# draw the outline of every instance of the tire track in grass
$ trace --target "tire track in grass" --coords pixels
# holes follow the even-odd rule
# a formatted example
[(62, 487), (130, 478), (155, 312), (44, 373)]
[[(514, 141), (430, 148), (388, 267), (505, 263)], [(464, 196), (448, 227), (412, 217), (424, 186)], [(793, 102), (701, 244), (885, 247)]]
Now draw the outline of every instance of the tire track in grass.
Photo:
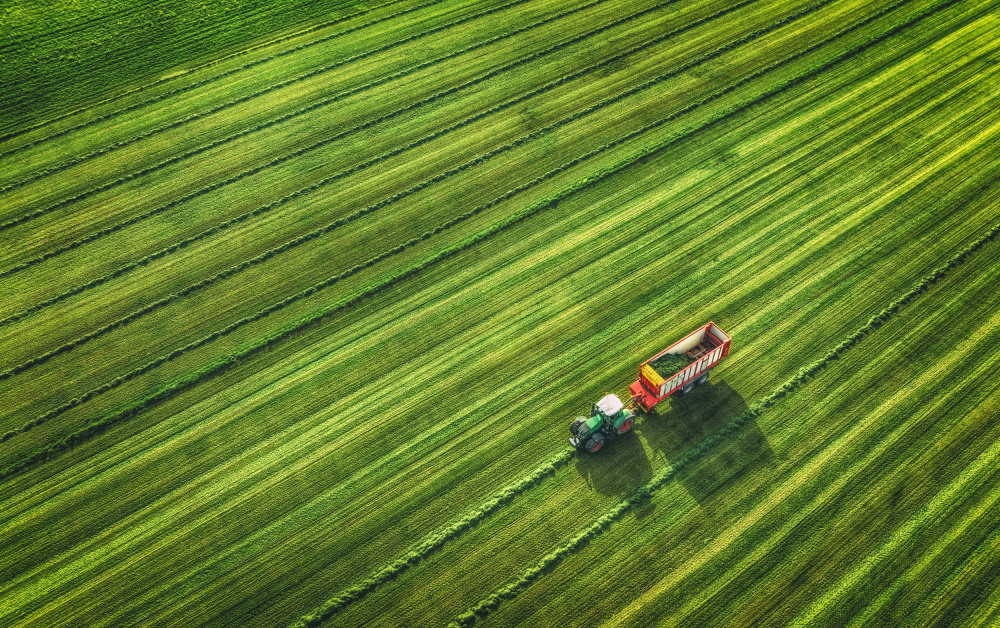
[[(47, 169), (41, 169), (28, 176), (0, 187), (0, 193), (8, 192), (83, 162), (194, 121), (302, 81), (328, 72), (347, 64), (387, 50), (490, 13), (531, 0), (516, 0), (505, 5), (437, 27), (359, 54), (320, 67), (256, 91), (216, 105), (165, 124), (137, 135), (71, 158), (60, 164)], [(330, 103), (376, 86), (477, 48), (540, 26), (559, 18), (581, 11), (609, 0), (593, 0), (588, 3), (543, 20), (539, 22), (474, 45), (388, 76), (337, 95)], [(243, 136), (243, 132), (239, 132), (220, 141), (225, 142)]]
[[(331, 40), (439, 3), (444, 0), (432, 0), (425, 3), (322, 38), (293, 47), (183, 87), (178, 88), (139, 103), (95, 117), (87, 121), (17, 147), (0, 153), (0, 159), (14, 154), (69, 133), (165, 99), (197, 88), (239, 72)], [(346, 21), (404, 1), (392, 0), (386, 3), (315, 25), (294, 33), (252, 46), (210, 61), (180, 73), (113, 96), (88, 107), (74, 110), (26, 128), (0, 136), (2, 142), (96, 107), (145, 91), (195, 72), (217, 65), (234, 58), (248, 54), (256, 50), (283, 43)]]
[[(0, 381), (25, 371), (86, 342), (120, 327), (205, 287), (332, 231), (439, 182), (594, 112), (662, 82), (744, 43), (776, 29), (832, 1), (824, 0), (818, 4), (723, 46), (672, 71), (654, 78), (640, 85), (605, 99), (543, 128), (525, 135), (407, 189), (283, 244), (175, 293), (169, 295), (94, 331), (0, 373)], [(384, 155), (358, 165), (233, 219), (145, 257), (88, 283), (81, 285), (0, 321), (0, 326), (12, 323), (59, 301), (111, 280), (131, 270), (215, 233), (224, 228), (265, 212), (384, 159)], [(468, 119), (441, 131), (432, 134), (386, 154), (396, 155), (468, 123)], [(527, 97), (522, 96), (492, 108), (497, 110), (511, 106)], [(662, 124), (662, 120), (626, 137), (626, 140)], [(11, 431), (0, 435), (0, 442), (6, 441), (20, 431)], [(534, 181), (539, 183), (550, 177), (544, 176)], [(487, 115), (490, 110), (472, 118)]]
[[(699, 458), (749, 421), (758, 417), (782, 398), (795, 392), (837, 358), (887, 322), (902, 308), (966, 260), (972, 254), (1000, 233), (1000, 222), (991, 229), (922, 279), (909, 291), (897, 299), (818, 360), (805, 367), (763, 399), (754, 404), (701, 443), (687, 452), (672, 466), (660, 472), (648, 483), (627, 499), (621, 502), (564, 545), (551, 552), (509, 584), (498, 589), (456, 619), (450, 626), (465, 628), (486, 617), (504, 601), (515, 597), (538, 579), (550, 572), (567, 557), (580, 549), (637, 505), (644, 502), (683, 468)], [(317, 623), (301, 624), (311, 626)]]
[[(0, 436), (0, 442), (4, 442), (37, 426), (164, 363), (260, 319), (420, 243), (591, 158), (638, 137), (686, 114), (793, 60), (811, 52), (879, 17), (880, 13), (844, 29), (784, 59), (773, 63), (708, 96), (669, 115), (573, 159), (522, 185), (507, 191), (502, 195), (370, 259), (286, 298), (281, 301), (175, 350), (67, 402)], [(785, 81), (756, 99), (730, 107), (700, 126), (669, 136), (667, 140), (593, 175), (538, 204), (529, 206), (530, 213), (538, 211), (574, 192), (634, 163), (672, 143), (692, 134), (764, 98), (769, 98), (824, 68), (828, 64), (819, 64), (798, 77)], [(242, 263), (185, 289), (182, 293), (188, 294), (201, 287), (252, 265), (256, 265), (283, 251), (322, 234), (323, 229), (332, 230), (333, 226), (329, 225)], [(168, 296), (91, 334), (101, 334), (126, 324), (167, 300), (174, 301), (180, 296)], [(54, 350), (60, 353), (90, 339), (89, 335)], [(896, 6), (903, 4), (909, 0), (899, 0)], [(381, 202), (391, 202), (394, 196)], [(500, 221), (509, 226), (512, 222)], [(858, 46), (851, 55), (862, 48)], [(38, 356), (47, 360), (50, 356)]]
[[(959, 1), (945, 0), (916, 14), (876, 35), (872, 35), (830, 59), (810, 66), (800, 74), (780, 82), (757, 96), (723, 109), (702, 122), (682, 131), (674, 133), (591, 175), (510, 215), (486, 228), (436, 252), (366, 288), (362, 289), (281, 326), (263, 338), (245, 344), (235, 352), (215, 359), (202, 368), (177, 378), (150, 394), (127, 405), (122, 409), (93, 420), (59, 440), (33, 453), (23, 455), (0, 472), (2, 480), (43, 461), (137, 414), (144, 408), (182, 390), (334, 312), (344, 309), (386, 289), (438, 262), (448, 258), (556, 204), (563, 199), (647, 158), (679, 140), (689, 137), (721, 120), (772, 97), (892, 35), (937, 9)], [(301, 299), (421, 241), (425, 240), (459, 222), (536, 184), (540, 180), (572, 167), (591, 156), (626, 141), (626, 136), (587, 153), (503, 195), (411, 240), (238, 321), (140, 367), (76, 398), (15, 430), (22, 433), (187, 351), (198, 347)], [(659, 126), (693, 110), (784, 64), (869, 23), (910, 0), (900, 0), (876, 13), (783, 60), (774, 63), (650, 125)], [(998, 224), (990, 233), (991, 239), (1000, 228)]]

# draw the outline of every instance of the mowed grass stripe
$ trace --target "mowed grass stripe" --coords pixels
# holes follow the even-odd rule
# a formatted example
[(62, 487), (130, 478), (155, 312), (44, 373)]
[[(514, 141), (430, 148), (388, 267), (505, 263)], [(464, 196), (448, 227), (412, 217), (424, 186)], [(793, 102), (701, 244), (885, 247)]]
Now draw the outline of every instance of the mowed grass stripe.
[[(705, 123), (671, 136), (667, 139), (587, 178), (489, 228), (394, 276), (367, 292), (378, 291), (419, 270), (509, 226), (563, 198), (689, 135), (766, 98), (770, 97), (842, 60), (927, 14), (931, 9), (926, 9), (908, 20), (835, 55), (833, 59), (810, 68), (805, 73), (783, 81), (755, 98), (728, 108), (714, 115)], [(368, 261), (330, 278), (282, 301), (173, 351), (81, 395), (3, 435), (5, 440), (27, 431), (184, 353), (212, 341), (284, 307), (438, 233), (540, 182), (540, 177), (500, 197)], [(242, 357), (274, 342), (282, 336), (337, 309), (331, 307), (323, 309), (234, 355), (214, 361), (208, 366), (167, 386), (118, 412), (92, 422), (43, 450), (22, 457), (0, 473), (0, 479), (46, 459), (51, 453), (62, 450), (134, 414), (147, 405), (191, 384)], [(585, 160), (683, 115), (796, 58), (868, 23), (893, 10), (901, 1), (802, 50), (781, 61), (776, 62), (705, 98), (648, 126), (575, 159), (542, 176), (548, 178)], [(359, 296), (345, 301), (349, 304), (363, 297)]]
[[(388, 20), (395, 19), (439, 3), (444, 0), (432, 0), (320, 38), (291, 47), (209, 77), (110, 112), (89, 118), (85, 121), (7, 150), (0, 153), (0, 159), (16, 154), (33, 147), (112, 118), (129, 113), (141, 108), (213, 83), (242, 71), (248, 70), (271, 61), (364, 29)], [(114, 95), (84, 109), (75, 110), (0, 137), (0, 143), (72, 116), (83, 114), (98, 107), (182, 78), (260, 49), (281, 44), (371, 13), (400, 3), (406, 0), (391, 0), (382, 4), (311, 26), (291, 34), (276, 38), (212, 60), (206, 63), (137, 88)], [(12, 183), (0, 188), (4, 192)]]
[[(480, 84), (491, 78), (549, 54), (669, 5), (678, 0), (667, 0), (650, 8), (625, 17), (496, 68), (456, 86), (445, 89), (419, 100), (324, 139), (241, 172), (224, 180), (214, 182), (179, 198), (56, 248), (0, 272), (0, 277), (5, 277), (121, 230), (220, 188), (237, 182), (270, 168), (293, 160), (325, 146), (383, 123), (448, 96)], [(633, 47), (602, 62), (555, 80), (515, 101), (509, 103), (505, 108), (529, 98), (548, 91), (579, 77), (601, 69), (620, 59), (668, 39), (669, 35)], [(307, 110), (300, 110), (296, 115), (309, 112), (314, 108), (311, 104)], [(716, 13), (713, 17), (731, 12), (727, 9)], [(517, 32), (499, 36), (501, 40)], [(528, 30), (539, 25), (535, 24), (524, 29)], [(607, 0), (599, 0), (590, 4), (597, 4)], [(750, 4), (745, 0), (739, 6)]]
[[(250, 127), (127, 174), (29, 213), (9, 219), (0, 224), (0, 232), (89, 197), (125, 182), (135, 179), (237, 139), (302, 115), (318, 108), (338, 101), (348, 96), (422, 69), (433, 63), (449, 59), (469, 51), (464, 49), (451, 52), (426, 65), (421, 64), (357, 88), (339, 93), (334, 96), (318, 100), (305, 107)], [(216, 106), (220, 108), (227, 107), (302, 80), (331, 70), (362, 58), (373, 55), (410, 42), (525, 3), (531, 0), (511, 0), (505, 3), (427, 30), (407, 38), (401, 39), (350, 58), (341, 60), (300, 76), (293, 78), (254, 94), (242, 96), (233, 101)], [(506, 36), (498, 36), (474, 46), (486, 45)]]
[[(519, 138), (513, 142), (498, 147), (474, 159), (394, 195), (279, 246), (146, 306), (101, 328), (0, 373), (0, 381), (27, 370), (73, 348), (133, 321), (144, 315), (249, 267), (267, 260), (277, 254), (285, 252), (359, 218), (403, 199), (431, 185), (550, 132), (558, 128), (651, 87), (721, 54), (720, 50), (730, 49), (780, 27), (786, 20), (747, 35), (713, 52), (691, 61), (678, 68), (610, 98), (605, 99), (547, 126)], [(217, 231), (220, 227), (215, 228), (171, 246), (112, 273), (39, 304), (33, 308), (0, 321), (0, 325), (12, 323), (28, 314), (121, 275), (125, 272), (174, 251)], [(262, 213), (378, 161), (385, 156), (379, 156), (265, 206), (231, 220), (228, 224), (234, 224), (254, 215)], [(421, 139), (393, 152), (402, 151), (453, 129), (456, 125), (443, 131)], [(463, 221), (488, 207), (482, 206), (462, 216), (459, 221)], [(493, 108), (505, 108), (524, 99), (523, 96)], [(786, 19), (790, 21), (818, 7), (814, 6)], [(0, 436), (1, 443), (19, 432), (8, 432)], [(545, 180), (558, 172), (552, 171), (538, 181)]]

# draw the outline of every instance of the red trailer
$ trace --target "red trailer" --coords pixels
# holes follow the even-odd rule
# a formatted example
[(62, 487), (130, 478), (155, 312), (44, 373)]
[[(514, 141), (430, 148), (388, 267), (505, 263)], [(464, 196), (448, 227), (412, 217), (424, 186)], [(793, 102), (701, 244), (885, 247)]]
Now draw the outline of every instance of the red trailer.
[[(732, 338), (713, 322), (709, 322), (645, 361), (640, 367), (639, 379), (629, 387), (633, 399), (630, 405), (637, 405), (646, 412), (651, 411), (655, 405), (678, 390), (684, 393), (690, 392), (694, 385), (704, 383), (708, 378), (708, 371), (728, 355)], [(670, 373), (658, 373), (652, 363), (663, 362), (667, 356), (680, 356), (674, 360), (688, 360), (688, 365)]]

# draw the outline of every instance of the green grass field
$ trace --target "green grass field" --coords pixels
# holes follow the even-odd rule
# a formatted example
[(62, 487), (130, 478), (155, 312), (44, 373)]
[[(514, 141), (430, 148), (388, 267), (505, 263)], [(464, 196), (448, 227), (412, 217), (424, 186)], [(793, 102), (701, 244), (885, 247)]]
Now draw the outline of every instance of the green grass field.
[[(1000, 422), (1000, 292), (1000, 92), (1000, 18), (996, 3), (962, 0), (635, 1), (405, 0), (356, 4), (220, 1), (190, 8), (182, 2), (150, 26), (147, 6), (125, 1), (51, 10), (45, 23), (24, 2), (0, 15), (5, 65), (0, 154), (0, 626), (988, 626), (1000, 624)], [(576, 454), (567, 444), (569, 422), (607, 391), (624, 395), (642, 360), (711, 319), (733, 337), (731, 355), (690, 395), (672, 397), (597, 455)]]

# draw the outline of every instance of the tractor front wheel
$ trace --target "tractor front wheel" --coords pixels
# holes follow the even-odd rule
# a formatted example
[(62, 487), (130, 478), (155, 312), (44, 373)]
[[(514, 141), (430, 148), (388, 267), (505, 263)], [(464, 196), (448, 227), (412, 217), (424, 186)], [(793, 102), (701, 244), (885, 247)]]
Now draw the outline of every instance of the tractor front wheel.
[(616, 430), (616, 434), (621, 435), (629, 431), (632, 427), (635, 419), (630, 417)]
[(579, 430), (581, 426), (585, 423), (587, 419), (583, 417), (578, 417), (570, 424), (570, 431), (574, 436), (578, 435)]
[(585, 444), (585, 448), (591, 453), (595, 453), (603, 447), (604, 443), (604, 438), (598, 435), (595, 435), (588, 440)]

